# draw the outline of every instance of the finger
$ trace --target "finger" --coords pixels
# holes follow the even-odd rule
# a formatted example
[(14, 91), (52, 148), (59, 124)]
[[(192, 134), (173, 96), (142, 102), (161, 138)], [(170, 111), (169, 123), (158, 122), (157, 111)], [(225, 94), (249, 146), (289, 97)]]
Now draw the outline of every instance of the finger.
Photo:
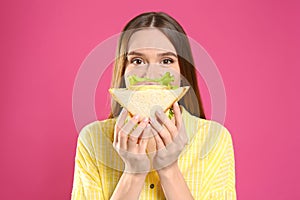
[(127, 148), (127, 145), (128, 135), (129, 134), (125, 133), (123, 129), (121, 129), (118, 134), (118, 143), (116, 144), (119, 144), (119, 147), (124, 150), (128, 149)]
[(139, 135), (140, 136), (148, 123), (148, 118), (145, 118), (144, 120), (139, 123), (139, 124), (132, 132), (129, 136), (127, 144), (127, 147), (129, 151), (133, 151), (135, 147), (136, 149), (138, 142)]
[(116, 128), (116, 127), (115, 125), (114, 136), (113, 145), (115, 148), (118, 142), (118, 132)]
[(164, 144), (167, 145), (171, 143), (172, 141), (172, 137), (170, 133), (156, 120), (154, 119), (156, 118), (151, 117), (150, 123), (152, 126), (156, 131), (161, 138)]
[(172, 117), (171, 120), (174, 125), (176, 125), (175, 118), (176, 117)]
[(165, 148), (163, 140), (161, 138), (155, 129), (151, 128), (151, 131), (155, 140), (156, 144), (156, 149), (157, 151), (161, 149)]
[(116, 125), (119, 130), (124, 126), (126, 118), (127, 118), (128, 112), (124, 107), (121, 112), (116, 122)]
[(139, 138), (142, 133), (146, 127), (149, 121), (149, 120), (147, 117), (143, 119), (135, 129), (134, 129), (130, 135), (130, 137), (133, 136), (131, 137)]
[(148, 122), (147, 124), (141, 135), (139, 137), (138, 144), (140, 140), (145, 139), (149, 139), (153, 138), (153, 133), (152, 135), (151, 128), (152, 128), (150, 124)]
[(158, 133), (163, 131), (163, 127), (154, 117), (150, 117), (150, 123), (151, 125), (156, 131)]
[(175, 102), (173, 105), (173, 107), (175, 119), (177, 130), (179, 131), (179, 135), (178, 135), (179, 137), (175, 139), (173, 139), (178, 141), (175, 141), (175, 143), (179, 143), (178, 142), (179, 139), (181, 144), (187, 144), (188, 140), (188, 139), (185, 129), (184, 124), (182, 118), (182, 116), (179, 104), (177, 103), (179, 102)]
[(124, 108), (123, 108), (117, 120), (115, 125), (114, 138), (114, 143), (117, 143), (118, 141), (118, 134), (121, 128), (121, 126), (122, 128), (124, 124), (127, 116), (128, 114), (127, 110)]
[(177, 130), (181, 130), (180, 129), (182, 125), (182, 117), (180, 109), (178, 102), (175, 102), (173, 105), (174, 114), (175, 118), (175, 122), (176, 124)]
[(138, 124), (139, 120), (139, 115), (136, 115), (127, 122), (129, 123), (127, 123), (123, 126), (121, 130), (123, 130), (123, 132), (124, 132), (128, 135), (129, 135), (133, 128)]
[(138, 143), (139, 148), (138, 152), (141, 153), (145, 153), (146, 151), (146, 150), (150, 137), (152, 137), (151, 127), (150, 124), (147, 124), (146, 128), (143, 131), (139, 138)]
[(172, 122), (164, 113), (162, 110), (159, 110), (155, 113), (159, 120), (163, 122), (164, 126), (166, 127), (168, 131), (171, 135), (172, 138), (176, 138), (174, 137), (176, 136), (178, 131), (177, 132), (177, 127)]
[(137, 115), (135, 116), (129, 120), (129, 122), (124, 125), (121, 129), (118, 134), (118, 141), (120, 144), (121, 149), (127, 150), (127, 147), (128, 137), (134, 126), (135, 127), (137, 125), (139, 118), (139, 116)]

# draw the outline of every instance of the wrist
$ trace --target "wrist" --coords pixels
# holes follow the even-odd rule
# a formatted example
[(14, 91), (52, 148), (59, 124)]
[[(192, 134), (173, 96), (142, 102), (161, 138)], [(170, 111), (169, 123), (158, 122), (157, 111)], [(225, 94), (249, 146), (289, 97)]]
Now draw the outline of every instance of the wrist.
[(123, 176), (127, 177), (125, 178), (128, 179), (135, 183), (140, 181), (144, 181), (147, 175), (147, 173), (131, 173), (125, 172), (124, 171)]
[(160, 178), (171, 178), (173, 177), (178, 173), (179, 169), (177, 161), (168, 166), (157, 171)]

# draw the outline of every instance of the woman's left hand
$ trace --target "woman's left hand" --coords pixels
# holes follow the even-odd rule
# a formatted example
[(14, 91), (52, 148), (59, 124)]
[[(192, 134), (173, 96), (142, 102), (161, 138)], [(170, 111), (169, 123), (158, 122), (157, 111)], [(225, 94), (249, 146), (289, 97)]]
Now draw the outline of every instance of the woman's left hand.
[(179, 156), (188, 141), (188, 139), (182, 117), (181, 113), (180, 108), (177, 102), (174, 102), (173, 108), (175, 119), (175, 124), (165, 114), (162, 109), (155, 112), (158, 120), (151, 117), (150, 122), (156, 143), (156, 150), (155, 154), (153, 158), (153, 169), (160, 170), (172, 164), (176, 161), (177, 162)]

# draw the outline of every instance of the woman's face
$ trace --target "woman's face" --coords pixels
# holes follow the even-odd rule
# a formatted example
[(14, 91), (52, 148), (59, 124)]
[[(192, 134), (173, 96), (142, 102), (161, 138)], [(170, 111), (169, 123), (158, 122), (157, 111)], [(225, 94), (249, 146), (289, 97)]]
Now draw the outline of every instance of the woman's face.
[[(127, 76), (131, 75), (135, 75), (139, 77), (146, 77), (152, 79), (156, 79), (162, 77), (166, 72), (170, 72), (174, 77), (175, 79), (172, 85), (180, 86), (180, 69), (179, 65), (176, 51), (174, 47), (167, 37), (161, 32), (155, 28), (146, 28), (148, 29), (141, 30), (134, 33), (131, 37), (128, 44), (127, 55), (127, 62), (125, 72), (125, 79), (126, 87), (130, 86)], [(159, 84), (156, 82), (144, 82), (138, 84)]]

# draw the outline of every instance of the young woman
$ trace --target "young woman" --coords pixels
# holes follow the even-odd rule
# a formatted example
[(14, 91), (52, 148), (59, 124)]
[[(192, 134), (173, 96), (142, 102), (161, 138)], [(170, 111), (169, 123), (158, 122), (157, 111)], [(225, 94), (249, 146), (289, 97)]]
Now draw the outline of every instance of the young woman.
[(128, 77), (134, 75), (144, 79), (140, 84), (159, 84), (152, 80), (160, 79), (167, 71), (174, 77), (172, 84), (179, 87), (186, 83), (190, 86), (190, 90), (179, 102), (175, 102), (173, 106), (174, 117), (170, 120), (159, 108), (155, 113), (155, 117), (147, 118), (142, 118), (137, 115), (128, 119), (128, 111), (112, 100), (111, 113), (107, 120), (93, 122), (85, 126), (81, 131), (79, 135), (76, 152), (74, 179), (72, 193), (72, 199), (178, 199), (236, 199), (235, 178), (235, 166), (234, 153), (231, 135), (225, 127), (214, 121), (206, 119), (203, 108), (196, 77), (196, 72), (189, 43), (184, 30), (175, 19), (163, 12), (149, 12), (138, 15), (125, 26), (119, 40), (111, 85), (114, 89), (127, 87), (131, 84)]

